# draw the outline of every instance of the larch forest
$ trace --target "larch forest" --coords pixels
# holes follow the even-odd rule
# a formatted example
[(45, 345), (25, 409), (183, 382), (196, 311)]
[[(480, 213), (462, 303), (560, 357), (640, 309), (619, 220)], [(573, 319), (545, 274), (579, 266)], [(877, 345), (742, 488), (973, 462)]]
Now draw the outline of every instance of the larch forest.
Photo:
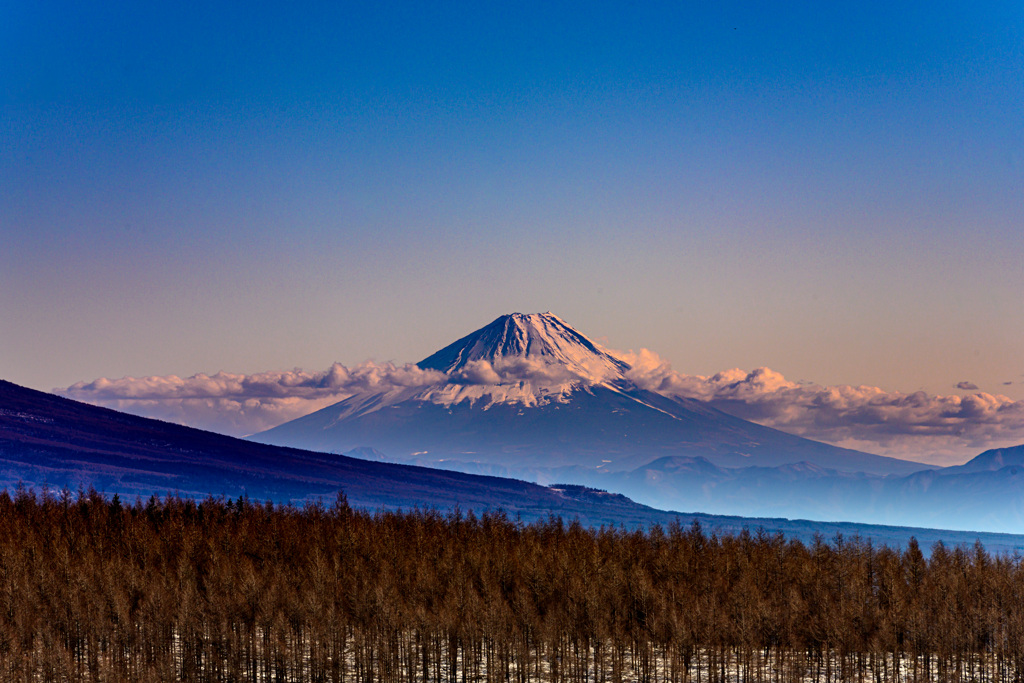
[(500, 512), (482, 514), (422, 510), (366, 512), (352, 509), (342, 494), (330, 505), (289, 506), (228, 499), (153, 498), (127, 503), (92, 492), (37, 492), (21, 489), (0, 494), (0, 679), (10, 681), (319, 681), (355, 683), (621, 683), (702, 683), (772, 681), (1020, 681), (1024, 672), (1024, 565), (1019, 557), (991, 556), (984, 549), (935, 546), (927, 557), (914, 541), (902, 552), (857, 538), (819, 539), (809, 544), (757, 531), (721, 536), (696, 526), (642, 529), (588, 528), (556, 518), (527, 525)]

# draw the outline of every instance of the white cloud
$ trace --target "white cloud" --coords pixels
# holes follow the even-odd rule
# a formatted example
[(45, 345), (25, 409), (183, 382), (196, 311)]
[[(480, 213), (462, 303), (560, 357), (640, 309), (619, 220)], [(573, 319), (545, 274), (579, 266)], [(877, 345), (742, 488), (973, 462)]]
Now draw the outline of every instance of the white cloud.
[[(709, 376), (680, 374), (655, 353), (642, 348), (639, 352), (611, 352), (633, 366), (626, 375), (640, 387), (666, 395), (699, 399), (734, 415), (809, 438), (870, 452), (940, 464), (961, 463), (984, 449), (1024, 443), (1024, 402), (982, 392), (952, 396), (894, 392), (871, 386), (830, 386), (793, 382), (769, 368), (731, 369)], [(443, 373), (410, 365), (367, 362), (351, 367), (335, 364), (323, 372), (277, 371), (246, 375), (221, 372), (210, 375), (99, 379), (57, 391), (69, 397), (125, 411), (235, 435), (253, 434), (362, 392), (427, 386), (450, 380)], [(581, 380), (563, 366), (532, 359), (507, 358), (492, 364), (483, 360), (470, 362), (450, 379), (461, 385), (485, 385), (530, 382), (537, 386), (553, 386)]]
[(261, 431), (321, 408), (363, 391), (374, 391), (430, 385), (446, 379), (445, 374), (431, 370), (424, 370), (413, 364), (398, 366), (391, 363), (380, 364), (368, 361), (350, 368), (336, 363), (324, 372), (312, 373), (297, 369), (289, 371), (272, 371), (248, 375), (219, 372), (213, 375), (199, 374), (184, 378), (176, 376), (126, 377), (115, 379), (100, 378), (91, 382), (80, 382), (57, 392), (70, 398), (142, 415), (234, 435), (245, 435)]
[(249, 375), (221, 372), (211, 375), (201, 373), (184, 378), (175, 375), (142, 377), (104, 378), (78, 383), (56, 392), (71, 398), (131, 413), (238, 436), (256, 433), (330, 405), (358, 393), (427, 386), (448, 381), (466, 385), (510, 384), (524, 382), (547, 386), (580, 380), (563, 366), (530, 359), (507, 358), (492, 364), (485, 360), (472, 361), (450, 378), (442, 372), (422, 369), (414, 364), (398, 365), (368, 361), (349, 368), (337, 362), (323, 372), (310, 372), (299, 369), (258, 373)]
[(505, 384), (523, 382), (530, 382), (540, 386), (548, 386), (580, 381), (581, 377), (575, 374), (562, 364), (547, 362), (540, 360), (515, 357), (497, 359), (494, 363), (483, 359), (470, 361), (460, 370), (452, 375), (451, 381), (464, 384)]
[(963, 396), (930, 395), (923, 392), (902, 393), (869, 386), (826, 386), (793, 382), (767, 367), (748, 371), (732, 369), (709, 376), (685, 375), (675, 372), (667, 362), (648, 350), (619, 354), (634, 367), (629, 377), (641, 387), (667, 395), (703, 400), (728, 413), (788, 432), (838, 445), (876, 453), (940, 464), (957, 464), (986, 449), (1024, 443), (1024, 403), (1005, 396), (979, 392)]
[(471, 360), (466, 363), (465, 366), (452, 376), (452, 381), (457, 383), (468, 384), (500, 384), (501, 378), (488, 361), (484, 360)]

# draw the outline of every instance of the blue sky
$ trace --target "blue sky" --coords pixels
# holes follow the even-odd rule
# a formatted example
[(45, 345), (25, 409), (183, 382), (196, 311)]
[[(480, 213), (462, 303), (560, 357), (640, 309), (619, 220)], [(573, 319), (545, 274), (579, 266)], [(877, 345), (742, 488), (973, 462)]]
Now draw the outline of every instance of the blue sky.
[(1019, 3), (519, 3), (503, 8), (473, 4), (337, 3), (268, 4), (8, 2), (0, 43), (0, 377), (45, 390), (99, 377), (257, 371), (376, 360), (415, 361), (505, 312), (550, 310), (614, 348), (651, 348), (688, 374), (769, 366), (791, 379), (954, 394), (960, 381), (1024, 400), (1024, 7)]

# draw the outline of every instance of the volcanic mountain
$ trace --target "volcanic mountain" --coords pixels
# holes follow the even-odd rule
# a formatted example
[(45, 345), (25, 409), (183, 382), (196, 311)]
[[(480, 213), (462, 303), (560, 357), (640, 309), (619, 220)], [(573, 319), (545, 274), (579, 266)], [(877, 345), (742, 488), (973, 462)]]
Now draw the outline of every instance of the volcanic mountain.
[(251, 437), (258, 442), (341, 453), (372, 447), (394, 461), (414, 462), (461, 470), (520, 476), (545, 481), (593, 481), (594, 473), (629, 471), (666, 456), (700, 457), (719, 467), (775, 466), (804, 462), (840, 471), (906, 475), (927, 466), (826, 445), (746, 421), (692, 399), (667, 397), (637, 386), (627, 360), (599, 346), (552, 313), (526, 314), (505, 315), (418, 362), (430, 379), (426, 384), (360, 393), (345, 400)]

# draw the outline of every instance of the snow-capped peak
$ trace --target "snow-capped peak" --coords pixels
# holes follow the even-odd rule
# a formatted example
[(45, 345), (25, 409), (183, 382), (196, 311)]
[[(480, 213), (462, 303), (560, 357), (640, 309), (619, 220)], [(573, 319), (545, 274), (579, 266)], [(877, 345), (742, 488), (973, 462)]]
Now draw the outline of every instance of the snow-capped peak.
[(524, 373), (549, 371), (553, 378), (559, 374), (589, 383), (623, 380), (630, 367), (627, 363), (604, 350), (551, 312), (530, 314), (514, 313), (502, 316), (486, 326), (442, 349), (417, 364), (420, 368), (438, 370), (453, 376), (478, 369), (485, 364), (499, 373), (505, 370)]
[(433, 384), (394, 388), (353, 395), (337, 405), (335, 422), (378, 411), (409, 400), (450, 407), (459, 404), (479, 405), (484, 409), (497, 404), (516, 404), (526, 407), (569, 402), (575, 392), (599, 385), (619, 391), (633, 387), (626, 374), (632, 368), (628, 363), (606, 351), (551, 313), (524, 314), (513, 313), (505, 315), (433, 354), (417, 364), (422, 369), (444, 373), (445, 378)]

